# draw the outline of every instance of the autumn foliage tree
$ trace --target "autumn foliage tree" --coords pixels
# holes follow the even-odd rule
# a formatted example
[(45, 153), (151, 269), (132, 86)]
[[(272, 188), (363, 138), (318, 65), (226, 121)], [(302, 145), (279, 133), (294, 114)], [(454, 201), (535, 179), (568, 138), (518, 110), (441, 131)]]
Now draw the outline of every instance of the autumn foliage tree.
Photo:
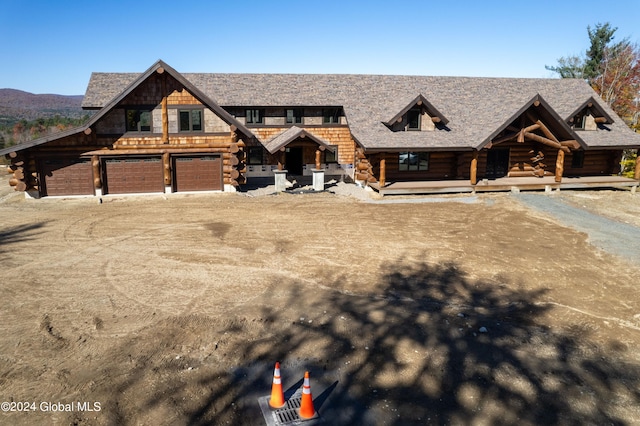
[[(617, 29), (613, 27), (608, 23), (602, 24), (598, 23), (593, 29), (588, 25), (587, 30), (590, 41), (590, 47), (586, 52), (586, 57), (574, 56), (559, 58), (557, 66), (546, 66), (545, 68), (559, 74), (560, 78), (582, 78), (588, 81), (591, 86), (612, 109), (635, 131), (640, 132), (640, 47), (626, 38), (618, 42), (614, 42), (614, 34)], [(628, 170), (629, 166), (636, 163), (632, 160), (639, 154), (626, 150), (623, 157), (623, 173), (633, 175), (633, 170)]]

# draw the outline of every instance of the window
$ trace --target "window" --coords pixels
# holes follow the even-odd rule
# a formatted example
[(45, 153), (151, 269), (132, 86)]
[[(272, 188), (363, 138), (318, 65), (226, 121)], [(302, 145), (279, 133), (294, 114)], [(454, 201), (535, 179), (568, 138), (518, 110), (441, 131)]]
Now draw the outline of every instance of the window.
[(323, 123), (326, 124), (339, 124), (340, 122), (340, 112), (341, 112), (339, 108), (332, 108), (328, 109), (324, 109), (323, 112)]
[(248, 147), (248, 156), (247, 160), (249, 165), (262, 165), (263, 163), (263, 148), (261, 147)]
[(260, 109), (248, 109), (245, 111), (246, 115), (246, 124), (262, 124), (263, 122), (264, 110)]
[(399, 152), (399, 171), (427, 171), (429, 167), (429, 152)]
[(303, 114), (303, 110), (299, 108), (295, 109), (287, 109), (286, 112), (286, 123), (289, 124), (297, 124), (302, 123)]
[(574, 168), (583, 168), (584, 164), (584, 151), (579, 150), (581, 151), (573, 151), (572, 154), (572, 160), (571, 167)]
[(337, 163), (338, 153), (338, 147), (334, 145), (334, 146), (331, 147), (335, 149), (334, 150), (333, 152), (327, 149), (325, 149), (324, 154), (325, 157), (324, 162), (327, 163)]
[(203, 131), (202, 120), (202, 110), (180, 110), (179, 113), (179, 129), (181, 132), (198, 131)]
[(152, 124), (151, 109), (126, 109), (126, 127), (127, 131), (142, 132), (151, 132), (151, 122)]
[(585, 128), (586, 115), (584, 114), (579, 114), (574, 117), (573, 127), (577, 130), (584, 130)]
[(421, 126), (421, 113), (420, 109), (412, 109), (407, 112), (407, 130), (420, 130)]

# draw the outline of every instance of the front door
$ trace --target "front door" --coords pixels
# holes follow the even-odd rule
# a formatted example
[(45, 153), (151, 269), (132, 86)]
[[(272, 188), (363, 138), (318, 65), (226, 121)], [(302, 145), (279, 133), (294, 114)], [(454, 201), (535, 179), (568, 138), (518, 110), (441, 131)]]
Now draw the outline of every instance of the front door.
[(486, 172), (485, 177), (490, 179), (494, 179), (506, 176), (508, 174), (509, 166), (509, 148), (499, 148), (497, 149), (490, 149), (487, 154), (487, 159)]
[(303, 147), (291, 147), (286, 149), (285, 163), (285, 167), (290, 175), (303, 175)]

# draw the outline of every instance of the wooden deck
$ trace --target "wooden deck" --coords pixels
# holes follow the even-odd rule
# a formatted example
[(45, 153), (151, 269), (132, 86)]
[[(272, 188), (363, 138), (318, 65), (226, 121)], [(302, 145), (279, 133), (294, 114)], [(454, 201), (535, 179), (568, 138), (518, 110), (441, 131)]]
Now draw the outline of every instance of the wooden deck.
[(377, 182), (368, 184), (381, 195), (425, 194), (446, 193), (513, 191), (539, 190), (586, 189), (621, 188), (631, 188), (634, 192), (640, 184), (638, 180), (616, 176), (564, 177), (561, 183), (556, 183), (553, 176), (539, 177), (509, 177), (494, 179), (486, 179), (478, 181), (477, 185), (471, 185), (468, 180), (423, 181), (403, 182), (388, 182), (382, 189)]

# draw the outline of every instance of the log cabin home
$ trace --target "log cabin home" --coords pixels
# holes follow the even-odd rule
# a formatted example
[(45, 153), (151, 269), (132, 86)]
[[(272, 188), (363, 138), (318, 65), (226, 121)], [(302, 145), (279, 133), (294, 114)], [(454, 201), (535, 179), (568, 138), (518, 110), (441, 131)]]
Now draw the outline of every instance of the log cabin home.
[[(618, 177), (623, 149), (640, 149), (640, 139), (583, 80), (362, 75), (268, 74), (222, 74), (180, 73), (160, 60), (143, 73), (92, 73), (82, 107), (95, 112), (88, 122), (80, 127), (0, 150), (10, 161), (11, 185), (31, 197), (220, 191), (233, 192), (251, 179), (272, 178), (276, 170), (286, 170), (289, 176), (308, 177), (314, 169), (322, 169), (328, 177), (346, 178), (384, 193), (407, 193), (452, 192), (481, 189), (497, 190), (515, 186), (537, 189), (571, 180), (575, 186), (638, 186), (640, 165), (636, 165), (635, 180)], [(508, 178), (507, 187), (496, 184)]]

